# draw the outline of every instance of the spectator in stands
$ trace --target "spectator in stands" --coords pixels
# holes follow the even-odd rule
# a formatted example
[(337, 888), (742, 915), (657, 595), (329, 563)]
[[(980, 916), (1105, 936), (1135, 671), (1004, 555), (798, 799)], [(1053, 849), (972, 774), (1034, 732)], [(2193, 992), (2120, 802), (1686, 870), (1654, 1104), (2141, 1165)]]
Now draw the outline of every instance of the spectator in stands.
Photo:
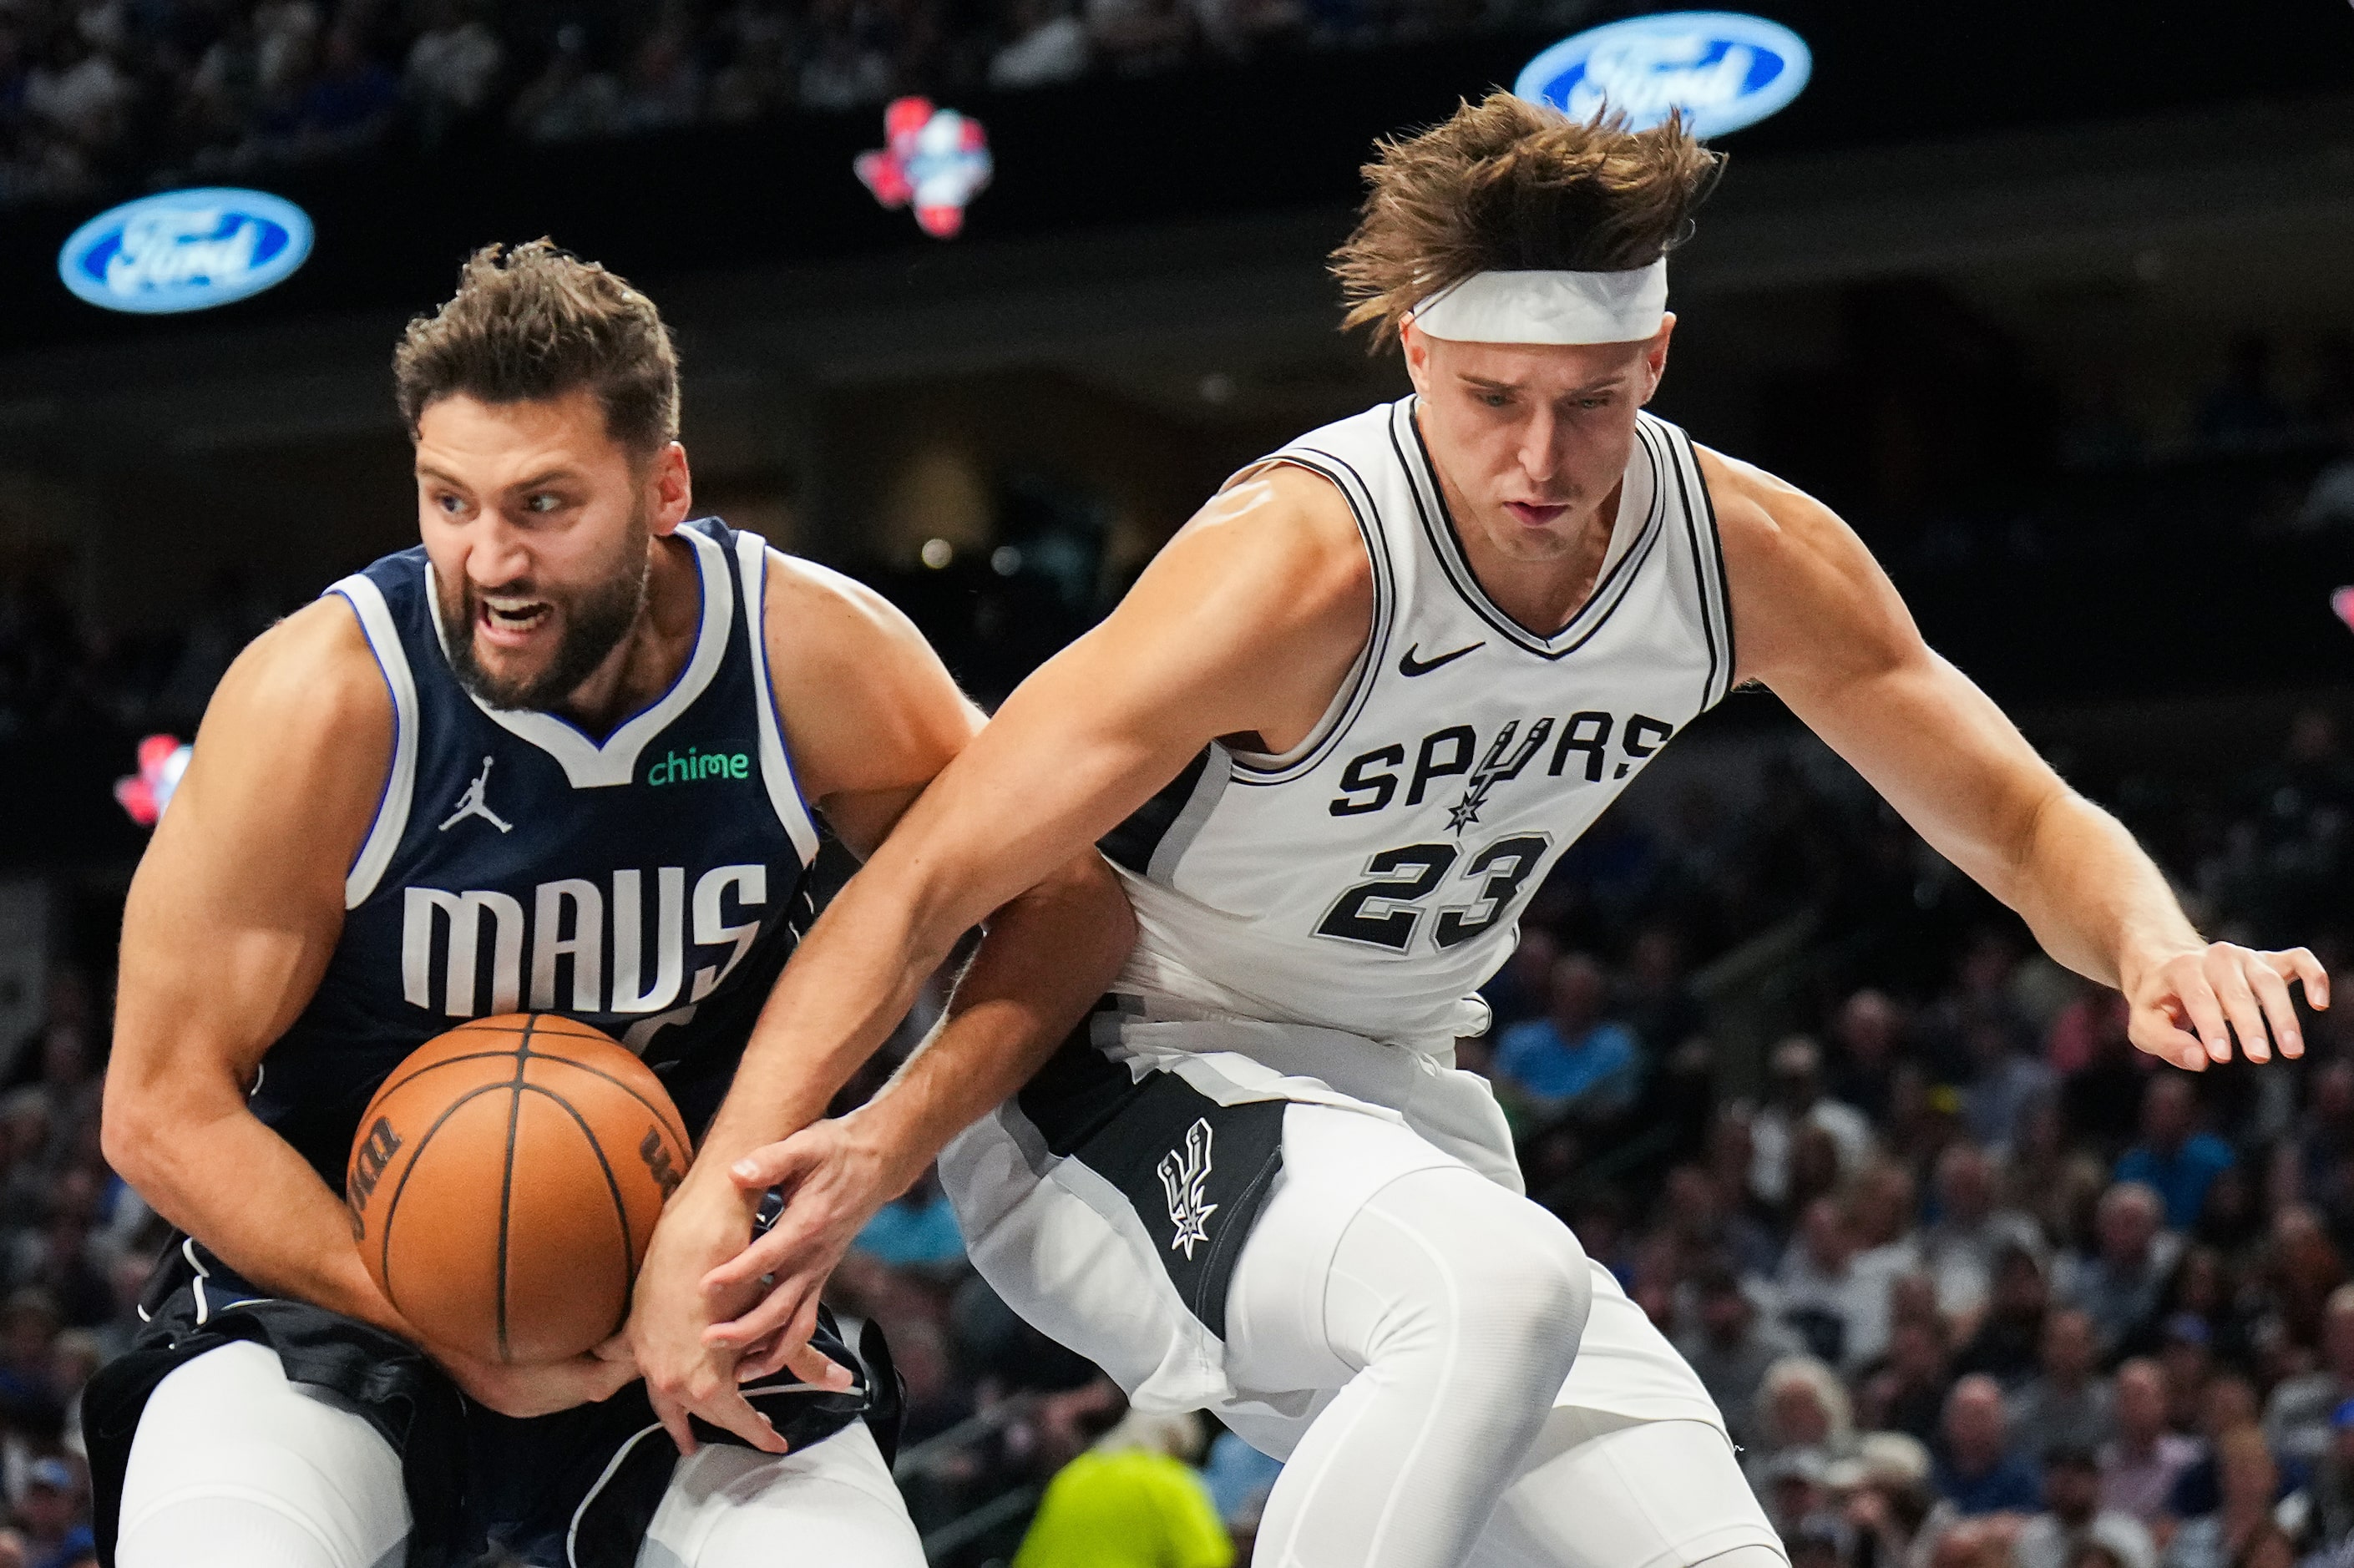
[(556, 30), (554, 49), (541, 73), (521, 90), (509, 112), (510, 124), (529, 141), (556, 143), (599, 138), (612, 134), (620, 123), (620, 88), (614, 76), (592, 64), (587, 30), (578, 23), (566, 23)]
[(1736, 1444), (1751, 1442), (1755, 1399), (1770, 1366), (1802, 1349), (1795, 1336), (1766, 1319), (1732, 1270), (1714, 1266), (1703, 1271), (1695, 1283), (1697, 1325), (1690, 1331), (1677, 1337), (1677, 1345), (1725, 1419)]
[(1927, 1316), (1898, 1319), (1892, 1325), (1888, 1352), (1876, 1368), (1868, 1370), (1861, 1379), (1861, 1408), (1866, 1423), (1874, 1428), (1903, 1434), (1925, 1445), (1935, 1440), (1946, 1393), (1952, 1381), (1946, 1330), (1942, 1319), (1933, 1312)]
[(1663, 1192), (1665, 1226), (1688, 1258), (1719, 1256), (1742, 1277), (1763, 1277), (1771, 1274), (1778, 1255), (1771, 1235), (1739, 1206), (1734, 1194), (1704, 1166), (1681, 1164), (1668, 1171)]
[(1828, 1135), (1836, 1152), (1839, 1171), (1848, 1173), (1861, 1170), (1875, 1148), (1872, 1126), (1859, 1110), (1824, 1094), (1820, 1050), (1811, 1039), (1794, 1035), (1775, 1046), (1768, 1059), (1768, 1098), (1752, 1118), (1750, 1134), (1755, 1152), (1748, 1184), (1764, 1202), (1778, 1207), (1790, 1200), (1793, 1160), (1803, 1128), (1814, 1128)]
[(2125, 1568), (2156, 1568), (2157, 1552), (2147, 1527), (2132, 1515), (2101, 1508), (2101, 1470), (2094, 1452), (2080, 1446), (2055, 1443), (2046, 1452), (2043, 1464), (2043, 1510), (2022, 1526), (2013, 1546), (2015, 1568), (2066, 1568), (2079, 1545), (2087, 1540), (2099, 1540)]
[(1839, 1500), (1854, 1544), (1850, 1568), (1902, 1568), (1912, 1560), (1913, 1543), (1934, 1503), (1928, 1484), (1932, 1460), (1925, 1445), (1902, 1432), (1870, 1432), (1859, 1439), (1855, 1457), (1830, 1465), (1827, 1478)]
[(1936, 1281), (1940, 1308), (1956, 1318), (1973, 1319), (1986, 1308), (1991, 1291), (1996, 1260), (2006, 1248), (2020, 1248), (2040, 1258), (2044, 1247), (2035, 1221), (2019, 1212), (1996, 1208), (1997, 1181), (1995, 1164), (1978, 1145), (1957, 1141), (1941, 1152), (1935, 1167), (1936, 1217), (1920, 1234), (1922, 1258)]
[(2064, 1255), (2056, 1272), (2058, 1298), (2086, 1310), (2099, 1330), (2105, 1352), (2115, 1350), (2152, 1318), (2179, 1246), (2179, 1238), (2159, 1229), (2164, 1207), (2155, 1189), (2138, 1181), (2121, 1181), (2103, 1192), (2094, 1215), (2094, 1253)]
[(1629, 950), (1627, 966), (1613, 987), (1616, 1012), (1638, 1041), (1656, 1053), (1670, 1054), (1701, 1033), (1704, 1021), (1686, 975), (1680, 938), (1672, 927), (1653, 924), (1638, 932)]
[(965, 1245), (952, 1209), (938, 1181), (936, 1167), (928, 1167), (909, 1190), (877, 1212), (854, 1239), (854, 1249), (872, 1255), (892, 1267), (938, 1271), (956, 1268), (965, 1261)]
[(1511, 958), (1481, 991), (1490, 1007), (1494, 1032), (1499, 1033), (1522, 1021), (1541, 1016), (1548, 1007), (1551, 969), (1561, 954), (1559, 941), (1548, 927), (1526, 924)]
[(408, 48), (402, 77), (401, 93), (416, 120), (420, 139), (429, 148), (439, 145), (460, 127), (486, 114), (504, 61), (504, 49), (496, 33), (462, 0), (429, 0), (422, 11), (425, 25)]
[(2162, 1370), (2155, 1361), (2136, 1357), (2120, 1364), (2114, 1377), (2115, 1436), (2101, 1451), (2103, 1508), (2127, 1513), (2152, 1527), (2167, 1516), (2167, 1504), (2180, 1476), (2199, 1461), (2202, 1450), (2195, 1440), (2168, 1430), (2168, 1393)]
[(1571, 952), (1555, 960), (1550, 971), (1548, 1013), (1511, 1027), (1500, 1036), (1494, 1062), (1495, 1076), (1543, 1119), (1567, 1118), (1591, 1122), (1609, 1119), (1630, 1106), (1639, 1084), (1640, 1061), (1637, 1041), (1624, 1026), (1604, 1017), (1607, 981), (1600, 966), (1588, 955)]
[(1807, 1450), (1828, 1461), (1853, 1457), (1856, 1443), (1849, 1395), (1829, 1365), (1808, 1355), (1784, 1357), (1768, 1368), (1757, 1396), (1753, 1427), (1756, 1441), (1744, 1457), (1744, 1467), (1762, 1494), (1764, 1471), (1776, 1459), (1796, 1450)]
[(2061, 1308), (2048, 1313), (2043, 1328), (2038, 1372), (2009, 1396), (2009, 1429), (2052, 1446), (2094, 1452), (2110, 1440), (2115, 1427), (2114, 1393), (2108, 1381), (2097, 1375), (2098, 1337), (2090, 1317), (2079, 1308)]
[(1002, 90), (1031, 88), (1072, 79), (1085, 73), (1089, 64), (1087, 32), (1081, 20), (1058, 0), (1013, 0), (1008, 9), (1008, 40), (991, 58), (988, 72), (990, 86)]
[(1851, 1105), (1875, 1123), (1884, 1118), (1889, 1109), (1892, 1079), (1898, 1057), (1902, 1020), (1894, 1002), (1882, 991), (1868, 988), (1855, 992), (1841, 1005), (1833, 1026), (1834, 1056), (1828, 1075), (1829, 1089), (1838, 1101)]
[(2234, 1568), (2261, 1532), (2274, 1527), (2279, 1479), (2278, 1468), (2257, 1427), (2249, 1425), (2223, 1434), (2216, 1442), (2220, 1496), (2215, 1510), (2184, 1520), (2172, 1535), (2161, 1558), (2162, 1568)]
[(59, 1458), (47, 1457), (35, 1460), (27, 1469), (22, 1492), (16, 1504), (14, 1523), (23, 1538), (27, 1568), (70, 1568), (92, 1552), (90, 1527), (77, 1522), (80, 1499), (72, 1469)]
[(2000, 1386), (1991, 1378), (1979, 1373), (1958, 1378), (1948, 1395), (1941, 1426), (1942, 1444), (1932, 1475), (1936, 1492), (1965, 1518), (2003, 1512), (2033, 1513), (2041, 1503), (2041, 1483), (2035, 1466), (2009, 1450)]
[(2284, 1519), (2313, 1558), (2338, 1568), (2348, 1560), (2349, 1538), (2354, 1538), (2354, 1398), (2341, 1403), (2328, 1414), (2327, 1446), (2313, 1460), (2306, 1484), (2283, 1505)]
[(1191, 1466), (1202, 1441), (1199, 1418), (1193, 1414), (1147, 1414), (1132, 1411), (1055, 1476), (1013, 1561), (1013, 1568), (1229, 1568), (1235, 1552), (1202, 1478)]
[(1994, 1287), (1976, 1331), (1956, 1355), (1955, 1365), (1958, 1372), (1986, 1373), (2007, 1389), (2022, 1385), (2036, 1371), (2050, 1298), (2043, 1271), (2035, 1253), (2018, 1244), (2009, 1244), (1997, 1255)]
[(2354, 1397), (2354, 1284), (2339, 1285), (2327, 1298), (2320, 1337), (2322, 1365), (2315, 1370), (2285, 1378), (2274, 1388), (2265, 1406), (2263, 1425), (2275, 1455), (2291, 1464), (2311, 1464), (2321, 1459), (2333, 1445), (2336, 1414)]
[(1903, 1268), (1884, 1255), (1867, 1261), (1860, 1256), (1847, 1210), (1837, 1199), (1823, 1197), (1808, 1203), (1775, 1277), (1783, 1324), (1804, 1340), (1816, 1355), (1833, 1364), (1855, 1369), (1882, 1354), (1888, 1341), (1891, 1284)]
[(2191, 1078), (2184, 1075), (2168, 1073), (2151, 1077), (2142, 1096), (2141, 1140), (2120, 1159), (2113, 1175), (2115, 1181), (2145, 1183), (2161, 1196), (2167, 1227), (2176, 1231), (2188, 1231), (2198, 1220), (2211, 1182), (2235, 1160), (2229, 1145), (2211, 1132), (2198, 1128)]

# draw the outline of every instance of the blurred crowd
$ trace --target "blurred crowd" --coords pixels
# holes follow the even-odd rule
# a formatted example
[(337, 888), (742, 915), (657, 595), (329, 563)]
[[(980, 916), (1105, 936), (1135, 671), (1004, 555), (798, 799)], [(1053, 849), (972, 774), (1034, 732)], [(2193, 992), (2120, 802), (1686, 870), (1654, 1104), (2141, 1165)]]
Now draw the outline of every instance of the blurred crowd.
[(838, 111), (877, 105), (896, 93), (1020, 90), (1104, 72), (1135, 75), (1286, 48), (1400, 44), (1478, 27), (1553, 25), (1594, 10), (1594, 0), (663, 0), (658, 5), (619, 0), (16, 0), (0, 8), (0, 203), (81, 198), (101, 189), (234, 175), (343, 158), (392, 143), (433, 149), (501, 136), (558, 143), (701, 124), (747, 124), (795, 110)]

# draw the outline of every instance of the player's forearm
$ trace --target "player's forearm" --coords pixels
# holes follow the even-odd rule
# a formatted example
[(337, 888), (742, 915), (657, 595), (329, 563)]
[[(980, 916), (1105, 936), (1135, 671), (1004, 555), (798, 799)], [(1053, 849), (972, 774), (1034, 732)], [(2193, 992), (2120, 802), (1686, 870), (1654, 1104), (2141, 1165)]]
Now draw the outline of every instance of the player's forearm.
[(2060, 963), (2103, 984), (2125, 987), (2140, 967), (2205, 945), (2159, 870), (2126, 829), (2109, 813), (2072, 790), (2059, 789), (2035, 814), (2010, 888), (1996, 890), (2019, 912), (2044, 948)]
[(755, 1148), (786, 1136), (822, 1116), (832, 1097), (906, 1016), (925, 977), (944, 960), (963, 927), (927, 917), (921, 902), (908, 897), (881, 856), (849, 882), (803, 939), (760, 1013), (726, 1101), (696, 1152), (695, 1171), (714, 1171)]
[(254, 1285), (275, 1295), (296, 1298), (413, 1339), (413, 1332), (370, 1279), (353, 1243), (349, 1213), (302, 1157), (239, 1103), (197, 1116), (178, 1114), (161, 1120), (154, 1107), (110, 1096), (103, 1131), (109, 1161), (150, 1205)]
[(941, 1025), (878, 1096), (852, 1118), (887, 1171), (891, 1191), (904, 1190), (951, 1139), (1020, 1088), (1095, 1004), (1126, 959), (1136, 928), (1126, 896), (1099, 856), (1090, 851), (993, 915), (983, 943), (956, 986)]

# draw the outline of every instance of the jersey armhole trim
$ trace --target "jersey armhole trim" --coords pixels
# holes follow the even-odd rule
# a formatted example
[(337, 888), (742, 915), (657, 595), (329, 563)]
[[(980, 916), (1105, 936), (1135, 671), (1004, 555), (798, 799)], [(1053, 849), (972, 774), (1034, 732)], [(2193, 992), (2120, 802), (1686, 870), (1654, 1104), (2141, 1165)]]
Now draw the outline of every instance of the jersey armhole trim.
[[(1688, 434), (1672, 429), (1668, 435), (1670, 457), (1701, 599), (1702, 628), (1710, 656), (1710, 668), (1702, 695), (1702, 712), (1729, 694), (1734, 680), (1733, 643), (1729, 588), (1724, 578), (1721, 541), (1711, 499)], [(1699, 536), (1703, 517), (1709, 537), (1705, 545)]]
[(1360, 532), (1371, 567), (1375, 597), (1367, 640), (1345, 680), (1310, 733), (1287, 753), (1276, 755), (1227, 751), (1235, 781), (1250, 787), (1281, 784), (1303, 776), (1317, 766), (1347, 731), (1367, 700), (1386, 654), (1395, 605), (1394, 574), (1370, 489), (1354, 467), (1341, 458), (1317, 448), (1295, 447), (1283, 449), (1246, 469), (1236, 478), (1277, 465), (1294, 466), (1322, 477), (1341, 494)]
[(387, 601), (377, 585), (363, 574), (354, 574), (332, 585), (325, 592), (342, 597), (353, 610), (391, 696), (394, 715), (394, 745), (392, 759), (373, 821), (345, 881), (345, 909), (355, 909), (374, 893), (403, 837), (412, 804), (419, 730), (419, 705), (413, 676)]
[(766, 595), (769, 546), (761, 535), (738, 530), (736, 544), (746, 612), (748, 640), (755, 693), (762, 779), (772, 808), (806, 869), (818, 855), (819, 835), (784, 744), (781, 719), (769, 673), (766, 635)]

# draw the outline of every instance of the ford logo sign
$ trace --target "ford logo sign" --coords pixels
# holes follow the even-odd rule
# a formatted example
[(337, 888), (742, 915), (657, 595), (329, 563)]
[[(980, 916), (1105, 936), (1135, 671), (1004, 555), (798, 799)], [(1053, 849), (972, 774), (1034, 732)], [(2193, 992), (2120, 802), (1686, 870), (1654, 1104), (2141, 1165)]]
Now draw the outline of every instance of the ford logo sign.
[(74, 230), (58, 255), (58, 272), (67, 288), (81, 300), (108, 310), (141, 313), (167, 313), (205, 309), (249, 297), (279, 283), (301, 265), (312, 249), (313, 228), (305, 212), (280, 196), (237, 188), (196, 188), (159, 194), (112, 207)]
[(1787, 105), (1806, 85), (1811, 71), (1811, 52), (1797, 33), (1757, 16), (1728, 12), (1671, 12), (1633, 18), (1584, 31), (1551, 47), (1525, 66), (1513, 87), (1517, 97), (1551, 104), (1583, 121), (1605, 107), (1624, 114), (1634, 130), (1656, 126), (1680, 109), (1693, 134), (1711, 138), (1755, 123)]

